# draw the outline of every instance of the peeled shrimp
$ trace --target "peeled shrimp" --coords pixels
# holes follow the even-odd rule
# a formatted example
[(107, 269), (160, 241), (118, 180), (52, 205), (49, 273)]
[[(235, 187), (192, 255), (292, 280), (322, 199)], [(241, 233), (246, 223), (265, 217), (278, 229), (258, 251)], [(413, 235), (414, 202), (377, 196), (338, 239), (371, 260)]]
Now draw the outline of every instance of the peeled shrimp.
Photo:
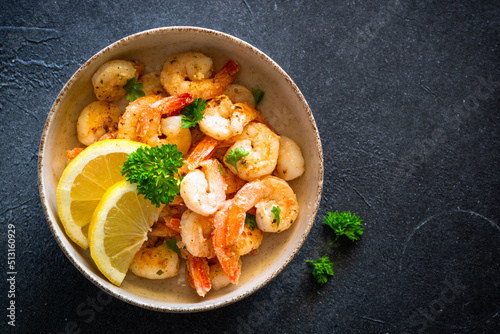
[(117, 138), (121, 139), (125, 139), (135, 141), (139, 140), (137, 133), (137, 128), (140, 116), (146, 107), (161, 99), (161, 96), (155, 95), (148, 95), (137, 99), (132, 102), (126, 107), (125, 112), (120, 118), (118, 125), (118, 131)]
[(249, 181), (271, 174), (274, 170), (277, 164), (279, 148), (279, 136), (274, 133), (264, 124), (255, 122), (251, 122), (243, 128), (243, 133), (237, 136), (232, 137), (229, 141), (234, 143), (227, 151), (225, 158), (233, 150), (240, 147), (250, 154), (237, 161), (237, 170), (224, 159), (225, 165), (234, 173), (243, 179)]
[(132, 263), (129, 268), (135, 275), (151, 279), (163, 279), (175, 276), (179, 273), (179, 268), (180, 262), (177, 253), (167, 248), (165, 243), (163, 242), (159, 245), (155, 247), (146, 241), (134, 257)]
[[(281, 232), (289, 228), (298, 215), (299, 209), (297, 200), (292, 188), (284, 180), (271, 176), (266, 177), (248, 183), (239, 190), (234, 197), (230, 208), (228, 212), (226, 243), (230, 245), (241, 235), (244, 229), (246, 212), (254, 206), (256, 209), (256, 221), (259, 228), (265, 232)], [(279, 215), (280, 220), (278, 224), (272, 211), (274, 207), (278, 207), (281, 211)]]
[(215, 253), (213, 247), (211, 238), (212, 230), (212, 217), (208, 217), (202, 216), (190, 210), (186, 210), (183, 214), (180, 223), (180, 232), (182, 240), (184, 243), (188, 252), (193, 256), (211, 258), (215, 257)]
[(245, 87), (241, 85), (237, 84), (231, 84), (224, 90), (223, 95), (225, 95), (234, 103), (244, 103), (248, 105), (252, 108), (255, 108), (255, 99), (251, 91)]
[(98, 141), (100, 137), (109, 132), (117, 131), (118, 126), (118, 122), (121, 115), (120, 109), (115, 105), (105, 102), (99, 101), (95, 101), (86, 106), (82, 111), (78, 119), (77, 126), (78, 140), (83, 144), (88, 146)]
[(150, 72), (141, 76), (139, 82), (143, 82), (143, 90), (146, 95), (155, 95), (159, 94), (166, 93), (161, 83), (160, 76), (160, 72)]
[(242, 234), (234, 241), (233, 248), (237, 253), (241, 256), (245, 255), (259, 248), (262, 242), (263, 238), (263, 231), (255, 227), (252, 231), (247, 224), (244, 224), (244, 228)]
[(214, 158), (201, 163), (201, 167), (202, 171), (197, 169), (190, 172), (184, 177), (180, 185), (180, 193), (184, 201), (188, 208), (197, 213), (204, 216), (208, 216), (214, 214), (219, 208), (226, 197), (225, 191), (227, 187), (218, 167), (218, 163)]
[(127, 82), (130, 79), (135, 77), (137, 79), (143, 70), (144, 65), (134, 61), (118, 60), (112, 60), (101, 65), (92, 77), (92, 82), (97, 100), (111, 102), (119, 99), (127, 93), (123, 87)]
[(221, 95), (224, 90), (232, 81), (236, 75), (239, 69), (239, 65), (230, 60), (213, 78), (210, 78), (212, 74), (213, 64), (212, 60), (208, 57), (201, 53), (195, 52), (187, 52), (171, 56), (164, 64), (161, 74), (161, 82), (166, 91), (171, 95), (185, 93), (190, 93), (195, 98), (211, 99), (216, 96)]
[(169, 116), (173, 114), (191, 103), (193, 98), (188, 94), (181, 94), (179, 95), (175, 95), (163, 98), (151, 104), (147, 105), (139, 116), (139, 119), (137, 127), (137, 134), (140, 141), (151, 146), (156, 146), (167, 142), (162, 141), (161, 120), (164, 115)]
[(301, 176), (304, 172), (304, 159), (301, 151), (299, 146), (291, 139), (282, 135), (280, 138), (280, 143), (279, 154), (275, 171), (275, 175), (287, 181), (292, 180)]
[(210, 273), (209, 275), (213, 291), (214, 290), (219, 290), (223, 288), (231, 283), (228, 277), (225, 273), (220, 264), (221, 263), (217, 263), (213, 265), (210, 265)]
[(203, 119), (198, 123), (202, 132), (218, 140), (224, 140), (233, 136), (241, 134), (245, 125), (260, 116), (258, 112), (247, 104), (242, 103), (234, 104), (226, 95), (220, 95), (209, 101), (205, 110)]
[(186, 155), (191, 145), (191, 131), (188, 129), (182, 127), (182, 116), (170, 116), (172, 117), (163, 118), (161, 121), (161, 131), (162, 135), (158, 138), (161, 143), (166, 143), (174, 145), (177, 145), (177, 149)]

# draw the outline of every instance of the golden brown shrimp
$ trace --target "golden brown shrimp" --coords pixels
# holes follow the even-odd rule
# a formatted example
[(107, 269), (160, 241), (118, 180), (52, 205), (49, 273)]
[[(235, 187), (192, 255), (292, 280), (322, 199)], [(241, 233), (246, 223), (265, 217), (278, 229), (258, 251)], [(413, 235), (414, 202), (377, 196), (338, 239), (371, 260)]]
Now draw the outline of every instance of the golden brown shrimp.
[(118, 125), (118, 129), (117, 138), (121, 139), (125, 139), (135, 141), (139, 141), (137, 133), (137, 129), (139, 118), (142, 113), (146, 107), (161, 99), (161, 96), (157, 95), (148, 95), (137, 99), (132, 102), (126, 107), (125, 112), (120, 118)]
[(120, 109), (115, 105), (101, 101), (95, 101), (86, 106), (82, 111), (79, 116), (77, 124), (77, 128), (78, 140), (84, 145), (88, 146), (98, 141), (100, 137), (110, 132), (116, 131), (118, 127), (118, 122), (121, 115)]
[(162, 143), (161, 136), (162, 136), (161, 127), (161, 120), (164, 115), (168, 116), (173, 115), (192, 102), (192, 98), (190, 94), (181, 94), (179, 95), (175, 95), (163, 98), (151, 104), (147, 105), (139, 116), (139, 121), (137, 127), (137, 135), (140, 141), (151, 146), (155, 146)]
[(144, 69), (144, 65), (134, 61), (118, 60), (112, 60), (101, 65), (92, 77), (92, 82), (97, 100), (110, 102), (118, 100), (127, 93), (123, 87), (127, 82), (130, 79), (135, 77), (137, 79)]
[(242, 134), (230, 138), (227, 142), (235, 143), (228, 149), (225, 158), (233, 150), (237, 148), (243, 149), (249, 154), (237, 162), (237, 170), (224, 159), (225, 165), (234, 173), (244, 180), (251, 181), (272, 173), (276, 166), (278, 158), (279, 146), (279, 137), (264, 124), (256, 122), (250, 122), (243, 130)]
[(141, 76), (138, 82), (144, 83), (143, 84), (143, 90), (146, 95), (151, 95), (166, 94), (166, 93), (161, 83), (160, 76), (160, 72), (150, 72)]
[(211, 238), (212, 230), (212, 217), (208, 217), (202, 216), (191, 210), (186, 210), (183, 214), (181, 218), (179, 227), (182, 240), (186, 246), (186, 250), (193, 256), (211, 258), (215, 257), (215, 253), (213, 247)]
[(244, 103), (248, 105), (252, 108), (255, 108), (255, 99), (251, 91), (245, 87), (241, 85), (237, 84), (231, 84), (224, 90), (223, 95), (225, 95), (234, 103)]
[[(230, 246), (242, 234), (247, 211), (254, 207), (256, 208), (256, 221), (259, 228), (265, 232), (281, 232), (289, 228), (298, 215), (299, 207), (295, 194), (286, 181), (273, 176), (267, 176), (265, 177), (248, 183), (237, 192), (233, 199), (228, 214), (226, 242)], [(279, 208), (279, 223), (275, 218), (273, 211), (275, 207)]]
[(220, 95), (209, 101), (204, 113), (203, 119), (198, 123), (202, 132), (218, 140), (225, 140), (229, 138), (242, 133), (244, 126), (255, 119), (260, 117), (259, 112), (248, 105), (244, 103), (240, 103), (234, 104), (226, 95)]
[(188, 208), (203, 216), (208, 216), (214, 214), (219, 208), (226, 197), (225, 191), (227, 187), (218, 167), (219, 163), (214, 158), (200, 163), (202, 171), (198, 170), (193, 170), (186, 175), (181, 182), (180, 187), (180, 193), (184, 201)]
[(141, 248), (136, 254), (129, 268), (135, 275), (151, 279), (163, 279), (175, 276), (179, 273), (179, 268), (180, 262), (177, 253), (167, 248), (164, 242), (157, 246), (152, 245), (149, 241), (146, 241)]
[(208, 57), (201, 53), (195, 52), (186, 52), (171, 56), (164, 64), (161, 74), (161, 82), (166, 91), (171, 95), (185, 93), (190, 93), (195, 98), (210, 99), (221, 94), (232, 81), (238, 72), (240, 66), (230, 60), (213, 78), (210, 78), (212, 71), (212, 60)]

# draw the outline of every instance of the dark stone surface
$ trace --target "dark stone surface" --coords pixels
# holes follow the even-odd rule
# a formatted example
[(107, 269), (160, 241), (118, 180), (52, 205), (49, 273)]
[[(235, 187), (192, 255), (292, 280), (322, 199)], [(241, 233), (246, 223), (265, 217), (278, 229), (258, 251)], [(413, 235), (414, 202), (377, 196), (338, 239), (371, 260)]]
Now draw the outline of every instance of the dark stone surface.
[[(56, 0), (3, 2), (0, 17), (1, 68), (0, 133), (0, 202), (2, 291), (0, 332), (39, 333), (94, 333), (191, 332), (290, 333), (500, 333), (500, 111), (500, 6), (498, 1), (313, 1), (174, 1), (105, 1), (76, 3)], [(325, 151), (325, 184), (321, 207), (310, 236), (296, 258), (274, 281), (245, 300), (215, 311), (196, 314), (164, 314), (142, 309), (107, 297), (74, 268), (57, 245), (45, 221), (38, 195), (36, 167), (39, 140), (48, 111), (62, 86), (84, 61), (115, 40), (142, 30), (171, 25), (191, 25), (219, 30), (243, 39), (269, 55), (293, 78), (307, 99), (317, 121)], [(353, 211), (364, 219), (365, 234), (355, 245), (345, 239), (329, 247), (333, 235), (321, 222), (327, 211)], [(7, 325), (7, 224), (16, 224), (16, 328)], [(323, 288), (315, 284), (305, 260), (315, 258), (328, 253), (334, 263), (335, 275)], [(90, 303), (99, 298), (94, 312)]]

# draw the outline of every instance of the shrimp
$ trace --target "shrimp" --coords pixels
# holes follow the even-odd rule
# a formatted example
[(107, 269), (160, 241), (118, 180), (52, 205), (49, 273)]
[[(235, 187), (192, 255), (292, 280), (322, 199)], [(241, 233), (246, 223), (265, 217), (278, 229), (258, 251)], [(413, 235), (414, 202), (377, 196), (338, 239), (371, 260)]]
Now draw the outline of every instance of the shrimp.
[(118, 100), (127, 93), (123, 87), (127, 82), (130, 79), (135, 77), (137, 79), (143, 70), (145, 66), (135, 61), (117, 60), (112, 60), (101, 65), (92, 77), (92, 82), (97, 100), (109, 102)]
[(179, 231), (174, 228), (172, 228), (175, 224), (179, 224), (180, 220), (179, 218), (169, 217), (165, 217), (163, 221), (159, 220), (152, 226), (151, 231), (148, 232), (148, 237), (161, 237), (166, 238), (164, 237), (170, 238), (179, 235)]
[(183, 155), (186, 155), (191, 145), (191, 131), (188, 129), (182, 127), (182, 116), (172, 116), (165, 118), (161, 119), (161, 130), (162, 134), (159, 138), (161, 143), (166, 143), (173, 144), (177, 145), (177, 149), (183, 153)]
[(214, 214), (219, 208), (226, 197), (225, 191), (227, 187), (218, 167), (218, 163), (214, 158), (201, 163), (201, 169), (204, 171), (195, 170), (188, 173), (181, 182), (180, 187), (180, 193), (184, 201), (188, 208), (203, 216), (208, 216)]
[(221, 95), (224, 90), (232, 81), (238, 72), (240, 66), (230, 60), (213, 78), (210, 78), (212, 74), (213, 64), (212, 60), (204, 54), (196, 52), (186, 52), (171, 56), (164, 64), (161, 74), (161, 82), (166, 91), (171, 95), (185, 93), (190, 93), (195, 98), (211, 99), (216, 96)]
[[(259, 228), (265, 232), (281, 232), (289, 228), (298, 215), (299, 207), (297, 200), (292, 188), (283, 180), (273, 176), (268, 176), (248, 183), (239, 190), (234, 197), (230, 208), (228, 214), (226, 241), (226, 245), (232, 245), (237, 238), (241, 235), (244, 229), (246, 214), (252, 207), (256, 207), (256, 221)], [(275, 218), (273, 207), (278, 207), (280, 211), (279, 216), (279, 223)], [(219, 239), (223, 238), (219, 235)]]
[(121, 115), (120, 109), (116, 106), (107, 102), (95, 101), (86, 106), (82, 111), (78, 119), (77, 126), (78, 140), (84, 145), (88, 146), (98, 141), (100, 137), (109, 132), (117, 131), (118, 126), (118, 122)]
[(248, 105), (252, 108), (255, 108), (255, 99), (251, 91), (245, 87), (241, 85), (237, 84), (231, 84), (224, 90), (223, 95), (225, 95), (234, 103), (244, 103)]
[(213, 290), (219, 290), (223, 288), (231, 283), (228, 277), (225, 273), (220, 264), (221, 263), (217, 263), (213, 265), (210, 265), (210, 271), (209, 276)]
[(223, 203), (221, 209), (215, 213), (213, 220), (214, 228), (212, 235), (212, 241), (217, 258), (222, 268), (229, 279), (230, 282), (237, 285), (241, 274), (241, 263), (240, 256), (232, 246), (233, 240), (229, 243), (227, 242), (228, 224), (227, 226), (229, 209), (233, 201), (229, 200)]
[(180, 221), (180, 232), (182, 240), (184, 243), (188, 252), (192, 255), (198, 257), (212, 258), (216, 256), (213, 247), (211, 238), (212, 230), (212, 217), (208, 217), (202, 216), (190, 210), (186, 210), (183, 214)]
[(139, 140), (137, 133), (137, 129), (139, 118), (142, 113), (146, 107), (161, 99), (161, 96), (157, 95), (149, 95), (137, 99), (132, 102), (126, 107), (125, 112), (120, 118), (118, 126), (117, 138), (121, 139), (125, 139), (135, 141)]
[[(243, 133), (237, 136), (232, 137), (229, 141), (235, 143), (227, 150), (224, 161), (225, 165), (234, 173), (244, 180), (251, 181), (272, 173), (276, 166), (278, 158), (279, 146), (279, 136), (274, 133), (264, 124), (255, 122), (251, 122), (243, 128)], [(226, 161), (227, 157), (230, 152), (237, 148), (241, 148), (250, 154), (240, 159), (237, 163), (237, 169)]]
[(210, 158), (215, 151), (219, 143), (219, 141), (209, 136), (205, 136), (195, 147), (184, 161), (184, 165), (180, 169), (181, 174), (185, 175), (190, 171), (194, 170), (199, 167), (202, 162)]
[(226, 194), (232, 194), (237, 192), (242, 187), (243, 187), (246, 182), (246, 181), (240, 178), (229, 170), (225, 165), (221, 164), (219, 164), (220, 168), (226, 184), (227, 184)]
[(151, 95), (164, 94), (166, 93), (161, 83), (160, 76), (160, 72), (149, 72), (149, 73), (142, 75), (139, 81), (139, 82), (143, 83), (143, 90), (146, 95)]
[(299, 146), (291, 139), (281, 135), (280, 140), (279, 156), (278, 157), (276, 169), (274, 174), (284, 180), (289, 181), (299, 177), (304, 173), (304, 159), (301, 151)]
[(151, 104), (146, 106), (140, 115), (137, 127), (137, 134), (140, 141), (151, 146), (155, 146), (164, 143), (161, 139), (162, 134), (161, 131), (161, 120), (163, 115), (169, 116), (173, 114), (191, 103), (192, 101), (191, 95), (187, 94), (180, 94), (163, 98)]
[(79, 154), (85, 149), (80, 147), (76, 147), (71, 150), (66, 150), (66, 156), (69, 161), (73, 160)]
[(262, 243), (263, 237), (263, 231), (257, 228), (252, 229), (246, 224), (244, 224), (244, 228), (242, 234), (234, 241), (233, 248), (238, 254), (240, 256), (246, 255), (253, 251), (258, 249)]
[(252, 121), (260, 116), (258, 112), (247, 104), (241, 103), (234, 104), (226, 95), (220, 95), (209, 101), (205, 110), (203, 119), (198, 123), (202, 132), (218, 140), (224, 140), (236, 135), (241, 134), (245, 125)]
[(196, 289), (198, 295), (204, 297), (208, 292), (211, 288), (210, 273), (210, 269), (206, 258), (192, 256), (189, 252), (187, 255), (186, 270), (186, 277), (189, 283), (192, 287)]
[(164, 242), (157, 246), (152, 245), (149, 241), (146, 241), (135, 255), (129, 268), (135, 275), (151, 279), (163, 279), (175, 276), (179, 273), (179, 269), (180, 261), (177, 253), (167, 248)]

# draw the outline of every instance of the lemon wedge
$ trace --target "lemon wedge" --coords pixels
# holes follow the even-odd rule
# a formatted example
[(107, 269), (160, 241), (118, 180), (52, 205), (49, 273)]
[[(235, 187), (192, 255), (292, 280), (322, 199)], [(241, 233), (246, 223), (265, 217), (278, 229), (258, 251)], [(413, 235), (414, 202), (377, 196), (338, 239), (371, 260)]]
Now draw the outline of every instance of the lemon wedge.
[(95, 209), (107, 189), (116, 183), (125, 179), (120, 173), (123, 162), (127, 159), (127, 155), (133, 152), (138, 148), (146, 145), (136, 142), (118, 139), (111, 139), (98, 142), (89, 146), (74, 158), (66, 167), (59, 181), (56, 192), (58, 213), (62, 223), (69, 238), (84, 249), (88, 248), (88, 242), (87, 233), (89, 224)]
[(136, 185), (121, 181), (110, 187), (103, 196), (93, 214), (88, 231), (90, 250), (91, 256), (99, 269), (113, 284), (120, 286), (135, 255), (146, 240), (148, 231), (157, 219), (164, 205), (157, 207), (136, 192)]

